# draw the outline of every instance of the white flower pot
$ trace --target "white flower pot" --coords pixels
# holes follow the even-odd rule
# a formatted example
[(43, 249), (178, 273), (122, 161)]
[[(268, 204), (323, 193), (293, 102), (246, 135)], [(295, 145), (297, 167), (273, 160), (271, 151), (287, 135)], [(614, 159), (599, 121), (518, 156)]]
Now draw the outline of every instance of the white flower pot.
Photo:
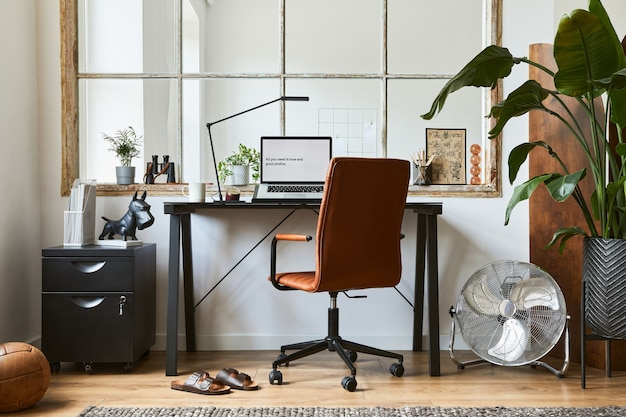
[(230, 169), (233, 174), (226, 178), (226, 185), (247, 185), (249, 182), (249, 165), (243, 166), (231, 166)]

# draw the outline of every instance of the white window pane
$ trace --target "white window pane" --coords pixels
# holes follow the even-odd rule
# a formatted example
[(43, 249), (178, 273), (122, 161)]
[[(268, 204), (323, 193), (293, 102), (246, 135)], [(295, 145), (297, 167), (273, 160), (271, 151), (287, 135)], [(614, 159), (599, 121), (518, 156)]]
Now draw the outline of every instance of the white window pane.
[(482, 49), (483, 25), (483, 4), (485, 0), (439, 0), (435, 1), (419, 0), (389, 0), (388, 7), (388, 69), (390, 73), (453, 74), (457, 72), (474, 56)]
[(310, 96), (310, 100), (305, 106), (295, 103), (289, 107), (286, 117), (286, 128), (288, 133), (294, 135), (328, 135), (333, 137), (333, 156), (367, 156), (372, 157), (381, 155), (379, 118), (380, 108), (380, 80), (362, 79), (296, 79), (288, 80), (287, 87), (289, 94)]
[(81, 178), (96, 179), (100, 182), (116, 182), (114, 167), (120, 165), (114, 153), (108, 150), (109, 146), (102, 138), (103, 132), (112, 135), (117, 131), (132, 126), (138, 135), (143, 135), (142, 155), (132, 160), (132, 166), (136, 167), (136, 182), (142, 182), (147, 162), (151, 160), (151, 155), (158, 155), (162, 163), (162, 155), (169, 155), (173, 163), (179, 152), (176, 138), (177, 134), (176, 87), (175, 82), (168, 80), (132, 80), (84, 79), (79, 82), (80, 109), (80, 142), (79, 146), (81, 154)]
[[(196, 53), (201, 56), (195, 57), (183, 57), (184, 69), (187, 73), (195, 71), (193, 62), (197, 61), (200, 65), (199, 72), (229, 72), (233, 73), (244, 72), (262, 73), (269, 72), (275, 73), (279, 71), (279, 45), (280, 39), (278, 1), (274, 0), (218, 0), (210, 2), (202, 1), (203, 7), (198, 7), (199, 30), (198, 49), (194, 50), (187, 42), (183, 48), (183, 54)], [(185, 29), (185, 39), (190, 36)]]
[(81, 72), (120, 73), (165, 72), (175, 72), (176, 18), (175, 0), (80, 0), (78, 4), (79, 22), (79, 67)]
[(379, 0), (317, 0), (313, 2), (306, 0), (290, 0), (286, 6), (286, 72), (291, 73), (371, 73), (380, 71), (381, 7)]
[(480, 144), (483, 150), (488, 146), (482, 114), (481, 95), (484, 90), (477, 88), (468, 88), (460, 90), (448, 98), (444, 109), (434, 120), (425, 120), (418, 116), (429, 111), (433, 100), (447, 80), (390, 80), (388, 94), (388, 157), (410, 159), (410, 155), (421, 149), (425, 149), (425, 134), (426, 128), (446, 129), (466, 129), (466, 177), (469, 181), (470, 156), (469, 147), (475, 143)]

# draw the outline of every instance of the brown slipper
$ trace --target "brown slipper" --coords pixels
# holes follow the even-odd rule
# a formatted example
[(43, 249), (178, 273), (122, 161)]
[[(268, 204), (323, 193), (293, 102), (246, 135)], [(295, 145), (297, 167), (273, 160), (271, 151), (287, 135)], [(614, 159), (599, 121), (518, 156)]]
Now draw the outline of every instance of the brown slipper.
[(258, 389), (257, 383), (248, 375), (244, 373), (240, 372), (235, 369), (231, 368), (224, 368), (220, 370), (215, 378), (215, 380), (220, 382), (234, 389), (243, 390), (254, 390)]
[(230, 392), (230, 387), (226, 386), (213, 378), (207, 373), (203, 371), (196, 371), (185, 380), (171, 381), (171, 389), (206, 395), (212, 395), (225, 394)]

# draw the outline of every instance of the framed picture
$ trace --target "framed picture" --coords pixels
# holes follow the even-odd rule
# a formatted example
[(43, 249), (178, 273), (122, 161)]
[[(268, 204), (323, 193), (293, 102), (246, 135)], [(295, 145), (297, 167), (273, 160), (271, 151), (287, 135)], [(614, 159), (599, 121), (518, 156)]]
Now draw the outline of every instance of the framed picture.
[(432, 184), (448, 185), (453, 184), (466, 184), (466, 129), (448, 129), (426, 128), (426, 150), (427, 158), (436, 155), (431, 164), (432, 168)]

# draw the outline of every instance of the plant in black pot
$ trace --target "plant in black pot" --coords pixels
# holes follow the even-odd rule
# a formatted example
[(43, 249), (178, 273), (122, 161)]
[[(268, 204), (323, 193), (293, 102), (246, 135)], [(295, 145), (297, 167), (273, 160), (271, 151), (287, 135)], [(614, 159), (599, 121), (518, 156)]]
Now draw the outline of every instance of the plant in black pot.
[(108, 150), (115, 153), (121, 165), (116, 167), (117, 184), (124, 185), (133, 184), (135, 177), (135, 167), (131, 166), (132, 159), (140, 155), (140, 148), (142, 144), (142, 136), (138, 136), (132, 126), (130, 126), (121, 130), (117, 130), (113, 136), (103, 133), (102, 138), (111, 145)]
[[(489, 133), (491, 139), (497, 137), (509, 120), (533, 110), (544, 112), (558, 119), (572, 134), (572, 141), (567, 152), (579, 152), (585, 155), (589, 168), (574, 170), (567, 166), (555, 151), (544, 141), (522, 143), (512, 150), (508, 159), (510, 182), (514, 183), (520, 168), (532, 150), (545, 151), (559, 163), (560, 171), (542, 173), (516, 186), (506, 209), (505, 223), (509, 222), (512, 211), (517, 204), (529, 198), (542, 183), (552, 198), (559, 203), (573, 197), (585, 219), (584, 225), (564, 225), (557, 230), (546, 247), (558, 245), (561, 253), (572, 236), (583, 236), (583, 280), (587, 286), (586, 300), (598, 304), (598, 308), (608, 310), (611, 302), (598, 300), (609, 286), (617, 287), (626, 294), (626, 281), (626, 146), (623, 142), (622, 131), (626, 123), (626, 58), (620, 41), (600, 0), (590, 0), (588, 10), (577, 9), (561, 18), (554, 40), (554, 59), (558, 68), (556, 72), (526, 58), (514, 58), (506, 48), (495, 46), (486, 47), (446, 84), (435, 99), (430, 110), (421, 117), (429, 120), (442, 109), (448, 96), (461, 88), (469, 86), (494, 88), (499, 80), (508, 76), (516, 64), (524, 63), (534, 66), (548, 75), (556, 88), (547, 88), (533, 80), (526, 81), (501, 102), (492, 107), (490, 115), (497, 122)], [(595, 313), (584, 317), (594, 333), (612, 338), (626, 338), (626, 324), (622, 319), (616, 328), (596, 321)], [(588, 174), (592, 177), (593, 191), (590, 196), (583, 193), (579, 184)], [(574, 116), (581, 107), (586, 115), (589, 134)], [(608, 136), (611, 123), (616, 126), (617, 140), (612, 142)], [(603, 97), (603, 106), (597, 107), (598, 98)], [(549, 109), (547, 102), (557, 103), (555, 107)], [(604, 270), (597, 272), (592, 267), (601, 266)], [(617, 253), (619, 246), (625, 252)], [(623, 280), (617, 286), (614, 280)], [(566, 104), (565, 97), (572, 98)]]

